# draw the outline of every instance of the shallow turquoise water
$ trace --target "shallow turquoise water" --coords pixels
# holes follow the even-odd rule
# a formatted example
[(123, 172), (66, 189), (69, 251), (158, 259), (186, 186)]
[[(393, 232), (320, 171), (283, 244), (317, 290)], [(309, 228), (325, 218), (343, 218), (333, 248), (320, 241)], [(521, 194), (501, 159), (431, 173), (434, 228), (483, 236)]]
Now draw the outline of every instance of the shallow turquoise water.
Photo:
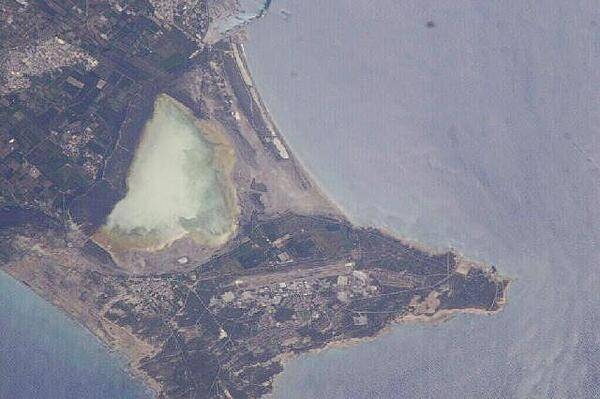
[(149, 398), (153, 397), (142, 385), (134, 381), (125, 371), (125, 362), (110, 353), (94, 336), (72, 321), (59, 311), (3, 272), (0, 272), (0, 399), (136, 399)]

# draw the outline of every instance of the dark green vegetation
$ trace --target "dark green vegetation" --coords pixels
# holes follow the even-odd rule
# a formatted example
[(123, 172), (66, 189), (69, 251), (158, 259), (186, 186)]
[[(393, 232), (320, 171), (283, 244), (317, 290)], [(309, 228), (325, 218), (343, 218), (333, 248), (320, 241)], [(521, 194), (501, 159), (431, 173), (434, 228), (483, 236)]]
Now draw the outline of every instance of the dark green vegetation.
[[(139, 277), (129, 277), (110, 274), (102, 267), (92, 270), (71, 269), (54, 266), (52, 278), (60, 292), (99, 316), (155, 347), (156, 351), (140, 360), (138, 367), (162, 387), (162, 396), (172, 398), (254, 398), (270, 391), (273, 376), (282, 370), (281, 355), (321, 348), (332, 342), (373, 336), (391, 322), (409, 316), (431, 317), (442, 309), (472, 309), (492, 312), (500, 309), (508, 282), (498, 277), (494, 271), (474, 268), (460, 270), (460, 259), (452, 253), (432, 255), (406, 245), (375, 230), (355, 228), (343, 220), (287, 214), (271, 219), (255, 220), (243, 228), (236, 246), (188, 272)], [(10, 252), (16, 260), (20, 255), (19, 250), (14, 249)], [(90, 249), (83, 247), (79, 250), (85, 254)]]
[[(508, 282), (490, 270), (468, 264), (452, 253), (429, 254), (375, 230), (354, 227), (341, 216), (299, 215), (287, 201), (294, 183), (309, 191), (311, 183), (291, 157), (283, 157), (274, 140), (280, 139), (246, 80), (229, 39), (210, 45), (202, 42), (210, 20), (206, 1), (195, 1), (170, 23), (157, 21), (150, 0), (115, 1), (29, 0), (28, 7), (13, 1), (0, 3), (1, 16), (13, 22), (0, 25), (0, 56), (14, 48), (57, 37), (98, 60), (92, 69), (76, 64), (48, 69), (44, 74), (29, 76), (31, 86), (0, 95), (0, 267), (57, 305), (112, 347), (128, 355), (133, 366), (163, 398), (254, 398), (270, 391), (273, 376), (282, 370), (282, 355), (316, 349), (352, 338), (372, 337), (396, 319), (439, 317), (460, 310), (491, 312), (501, 309)], [(123, 268), (90, 238), (125, 192), (125, 179), (143, 127), (158, 93), (167, 93), (186, 105), (200, 118), (214, 118), (224, 125), (236, 147), (241, 181), (236, 181), (241, 214), (237, 234), (224, 246), (204, 257), (187, 257), (193, 248), (183, 248), (178, 256), (165, 250), (154, 269), (139, 275), (136, 268)], [(268, 197), (281, 185), (285, 195)], [(255, 165), (278, 171), (271, 176)], [(277, 199), (286, 206), (273, 207)], [(71, 220), (82, 228), (74, 229)]]
[(51, 70), (40, 76), (30, 76), (31, 86), (25, 90), (13, 91), (0, 97), (0, 200), (15, 205), (38, 208), (51, 215), (65, 217), (70, 212), (78, 222), (97, 226), (116, 201), (123, 196), (124, 175), (131, 160), (131, 154), (136, 145), (140, 129), (157, 93), (188, 67), (199, 62), (202, 57), (190, 60), (190, 55), (198, 49), (197, 37), (201, 37), (209, 26), (205, 1), (196, 2), (195, 18), (187, 20), (176, 29), (158, 24), (150, 2), (143, 0), (128, 1), (121, 9), (106, 1), (33, 1), (27, 8), (14, 1), (2, 4), (2, 11), (13, 23), (0, 23), (0, 54), (20, 44), (24, 46), (57, 37), (80, 49), (98, 61), (98, 66), (90, 69), (78, 64)]

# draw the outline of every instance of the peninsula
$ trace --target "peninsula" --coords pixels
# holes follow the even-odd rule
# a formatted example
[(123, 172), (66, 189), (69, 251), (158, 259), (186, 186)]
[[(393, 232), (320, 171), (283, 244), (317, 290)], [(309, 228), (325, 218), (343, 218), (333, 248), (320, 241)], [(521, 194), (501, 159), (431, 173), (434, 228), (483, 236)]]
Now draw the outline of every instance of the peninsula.
[(509, 280), (499, 275), (494, 267), (472, 262), (453, 252), (435, 253), (410, 244), (377, 229), (354, 226), (306, 173), (269, 115), (247, 69), (243, 51), (243, 31), (231, 27), (220, 33), (217, 27), (234, 18), (240, 6), (236, 1), (139, 0), (77, 1), (34, 0), (0, 4), (0, 203), (0, 268), (67, 313), (108, 346), (128, 357), (132, 373), (145, 381), (160, 398), (256, 398), (271, 392), (273, 379), (290, 355), (374, 337), (393, 323), (405, 321), (436, 321), (464, 311), (491, 315), (504, 307)]

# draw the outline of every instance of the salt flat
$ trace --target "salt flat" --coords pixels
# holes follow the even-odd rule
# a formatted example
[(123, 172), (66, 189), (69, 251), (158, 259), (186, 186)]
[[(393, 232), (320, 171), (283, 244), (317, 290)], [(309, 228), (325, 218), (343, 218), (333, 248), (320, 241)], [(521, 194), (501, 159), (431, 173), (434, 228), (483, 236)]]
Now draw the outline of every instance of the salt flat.
[(117, 251), (130, 248), (141, 249), (159, 249), (188, 234), (209, 245), (216, 245), (225, 241), (233, 231), (235, 224), (235, 214), (232, 203), (233, 189), (227, 178), (233, 159), (232, 150), (212, 125), (199, 121), (181, 104), (166, 95), (162, 95), (157, 98), (153, 115), (146, 125), (129, 172), (127, 181), (128, 191), (126, 196), (117, 203), (97, 237), (98, 241), (110, 249)]

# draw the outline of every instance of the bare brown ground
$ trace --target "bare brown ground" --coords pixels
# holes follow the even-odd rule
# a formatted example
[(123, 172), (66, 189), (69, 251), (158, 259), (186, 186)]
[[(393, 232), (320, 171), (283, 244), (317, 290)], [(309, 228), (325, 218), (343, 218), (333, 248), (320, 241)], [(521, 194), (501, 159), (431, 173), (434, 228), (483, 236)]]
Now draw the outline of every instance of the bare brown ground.
[(76, 247), (71, 248), (54, 245), (48, 237), (36, 238), (21, 236), (19, 240), (19, 246), (31, 249), (27, 254), (17, 261), (11, 262), (11, 266), (5, 269), (12, 277), (24, 283), (39, 295), (60, 309), (72, 319), (95, 335), (102, 344), (125, 355), (129, 361), (129, 371), (134, 377), (142, 380), (148, 387), (156, 392), (161, 390), (160, 384), (140, 370), (140, 362), (146, 357), (155, 355), (160, 349), (138, 338), (130, 331), (114, 323), (102, 316), (103, 311), (87, 301), (88, 290), (80, 285), (80, 277), (84, 270), (94, 270), (98, 267), (81, 256)]

